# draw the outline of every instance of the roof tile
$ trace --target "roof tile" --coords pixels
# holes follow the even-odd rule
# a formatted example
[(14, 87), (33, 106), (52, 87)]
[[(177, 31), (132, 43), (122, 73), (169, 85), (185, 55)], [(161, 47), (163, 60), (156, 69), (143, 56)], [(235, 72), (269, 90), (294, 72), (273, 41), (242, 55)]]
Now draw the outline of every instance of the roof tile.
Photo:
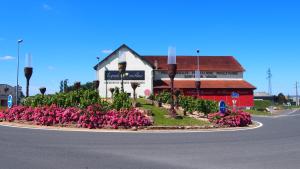
[[(236, 59), (232, 56), (199, 56), (199, 62), (200, 70), (203, 71), (224, 71), (237, 72), (241, 72), (245, 71), (244, 69)], [(197, 57), (195, 56), (178, 56), (176, 57), (177, 65), (177, 70), (197, 70)], [(149, 61), (153, 65), (157, 64), (159, 70), (167, 70), (167, 56), (142, 56), (145, 60)]]

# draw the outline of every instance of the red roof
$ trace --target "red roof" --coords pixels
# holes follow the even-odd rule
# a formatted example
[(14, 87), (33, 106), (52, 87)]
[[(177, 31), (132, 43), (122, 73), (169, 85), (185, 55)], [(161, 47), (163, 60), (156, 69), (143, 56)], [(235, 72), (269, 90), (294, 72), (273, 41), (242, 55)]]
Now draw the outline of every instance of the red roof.
[[(242, 80), (202, 80), (200, 81), (201, 83), (200, 88), (205, 89), (205, 88), (209, 89), (218, 88), (237, 89), (255, 89), (257, 88), (246, 81)], [(195, 81), (193, 80), (174, 80), (174, 88), (180, 89), (181, 88), (195, 88)], [(170, 81), (168, 80), (162, 81), (164, 80), (156, 80), (158, 81), (154, 81), (154, 88), (169, 88)]]
[[(203, 71), (223, 71), (236, 72), (240, 72), (245, 71), (244, 69), (236, 59), (232, 56), (200, 56), (199, 59), (200, 70)], [(177, 66), (177, 70), (197, 70), (197, 57), (195, 56), (177, 56), (176, 58)], [(157, 69), (162, 70), (167, 70), (167, 56), (143, 56), (143, 58), (155, 66), (156, 62), (158, 67)]]

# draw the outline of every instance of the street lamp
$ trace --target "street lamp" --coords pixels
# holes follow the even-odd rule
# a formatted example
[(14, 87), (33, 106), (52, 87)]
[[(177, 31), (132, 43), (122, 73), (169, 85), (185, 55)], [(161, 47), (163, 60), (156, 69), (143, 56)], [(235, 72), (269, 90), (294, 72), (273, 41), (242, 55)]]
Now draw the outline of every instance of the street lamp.
[(197, 97), (198, 97), (200, 90), (200, 84), (201, 86), (200, 79), (201, 75), (200, 71), (199, 58), (199, 50), (197, 50), (197, 70), (195, 72), (195, 84), (197, 91)]
[(123, 80), (126, 68), (127, 63), (126, 62), (126, 53), (124, 51), (120, 51), (119, 53), (118, 62), (118, 67), (121, 78), (121, 91), (124, 92), (124, 87)]
[(169, 47), (168, 52), (168, 73), (171, 83), (171, 107), (169, 111), (170, 116), (174, 118), (176, 117), (176, 112), (174, 108), (174, 79), (177, 72), (176, 55), (176, 49), (173, 47)]
[(21, 39), (17, 41), (17, 47), (18, 45), (17, 53), (18, 57), (17, 64), (17, 79), (16, 94), (16, 105), (18, 105), (18, 96), (19, 86), (18, 88), (19, 84), (18, 86), (19, 72), (19, 54), (20, 44), (24, 41)]
[(33, 69), (31, 65), (31, 56), (29, 53), (27, 56), (27, 64), (25, 68), (24, 67), (24, 72), (26, 79), (26, 97), (30, 96), (29, 95), (29, 82), (33, 72)]

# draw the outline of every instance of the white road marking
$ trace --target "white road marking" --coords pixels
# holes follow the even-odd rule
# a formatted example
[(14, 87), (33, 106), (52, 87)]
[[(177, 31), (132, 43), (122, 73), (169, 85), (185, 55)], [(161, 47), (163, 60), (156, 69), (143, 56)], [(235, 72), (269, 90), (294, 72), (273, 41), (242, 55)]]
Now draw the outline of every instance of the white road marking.
[(300, 116), (300, 114), (285, 114), (287, 115), (282, 115), (274, 116), (273, 118), (285, 117), (289, 117)]
[(288, 113), (289, 115), (294, 113), (300, 110), (298, 109), (297, 109), (293, 110), (293, 111)]

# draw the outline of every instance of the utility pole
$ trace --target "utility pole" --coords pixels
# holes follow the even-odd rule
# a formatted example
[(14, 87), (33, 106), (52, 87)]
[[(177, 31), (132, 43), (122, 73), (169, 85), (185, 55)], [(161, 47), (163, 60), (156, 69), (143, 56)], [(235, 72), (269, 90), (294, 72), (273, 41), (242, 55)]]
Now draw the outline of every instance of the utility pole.
[(272, 88), (271, 79), (272, 77), (271, 70), (270, 67), (267, 71), (268, 86), (268, 92), (269, 94), (272, 98), (272, 106), (270, 107), (271, 111), (270, 109), (271, 114), (272, 114), (274, 102), (275, 100), (274, 101), (274, 96), (272, 94)]
[(299, 102), (298, 93), (298, 82), (296, 82), (296, 106), (299, 106)]
[(268, 92), (271, 97), (272, 95), (272, 90), (271, 77), (272, 79), (271, 69), (269, 68), (267, 72), (268, 86)]
[(19, 53), (20, 49), (20, 44), (24, 41), (21, 39), (17, 41), (18, 48), (17, 49), (17, 58), (18, 56), (17, 63), (17, 79), (16, 94), (16, 104), (18, 107), (19, 92), (19, 55), (20, 51)]

